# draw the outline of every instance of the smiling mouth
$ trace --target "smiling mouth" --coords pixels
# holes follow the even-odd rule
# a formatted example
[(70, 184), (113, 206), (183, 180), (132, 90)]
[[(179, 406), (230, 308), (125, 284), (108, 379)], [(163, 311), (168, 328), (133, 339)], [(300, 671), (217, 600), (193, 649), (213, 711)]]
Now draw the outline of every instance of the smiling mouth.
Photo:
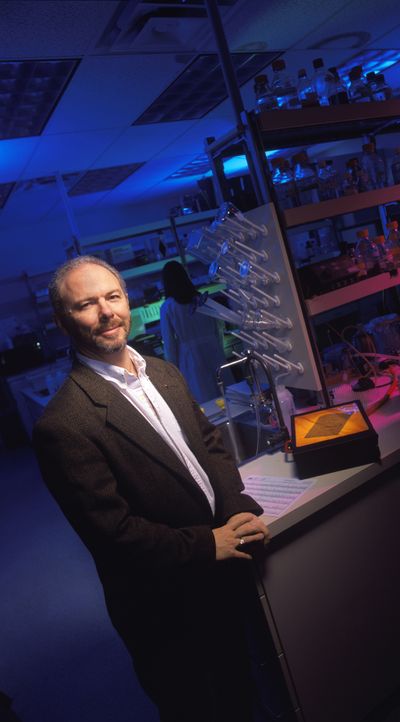
[(103, 329), (105, 330), (99, 332), (99, 336), (100, 335), (104, 336), (111, 335), (116, 331), (122, 327), (119, 324), (118, 326), (107, 329)]

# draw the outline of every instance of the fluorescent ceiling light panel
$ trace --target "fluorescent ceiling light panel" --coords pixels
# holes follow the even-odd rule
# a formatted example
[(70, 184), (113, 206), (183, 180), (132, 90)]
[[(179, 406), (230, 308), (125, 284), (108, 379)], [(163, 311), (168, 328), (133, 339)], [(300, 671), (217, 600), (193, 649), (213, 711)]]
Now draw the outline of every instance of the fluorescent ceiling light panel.
[[(92, 193), (109, 191), (118, 186), (136, 171), (144, 165), (143, 163), (130, 163), (132, 164), (90, 170), (80, 176), (78, 181), (72, 187), (68, 192), (68, 196), (74, 196)], [(71, 174), (62, 177), (68, 183)]]
[(201, 154), (195, 158), (167, 177), (167, 179), (174, 179), (178, 178), (194, 176), (203, 175), (210, 170), (210, 163), (207, 154)]
[(0, 62), (0, 140), (40, 135), (58, 103), (79, 63), (79, 59), (62, 59), (58, 60), (29, 60)]
[[(199, 54), (167, 89), (134, 121), (131, 125), (141, 125), (199, 119), (204, 116), (228, 97), (223, 75), (217, 53)], [(235, 70), (238, 83), (241, 86), (264, 69), (275, 58), (282, 53), (274, 52), (262, 53), (233, 53), (231, 57)]]

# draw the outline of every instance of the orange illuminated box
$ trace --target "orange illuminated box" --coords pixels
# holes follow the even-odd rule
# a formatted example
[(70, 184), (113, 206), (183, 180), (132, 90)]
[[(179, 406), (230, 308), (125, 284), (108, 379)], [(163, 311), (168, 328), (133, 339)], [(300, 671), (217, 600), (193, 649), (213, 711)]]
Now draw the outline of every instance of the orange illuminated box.
[(360, 403), (355, 400), (328, 408), (304, 413), (292, 416), (292, 436), (293, 452), (298, 478), (306, 478), (347, 468), (380, 461), (380, 453), (378, 443), (378, 437)]

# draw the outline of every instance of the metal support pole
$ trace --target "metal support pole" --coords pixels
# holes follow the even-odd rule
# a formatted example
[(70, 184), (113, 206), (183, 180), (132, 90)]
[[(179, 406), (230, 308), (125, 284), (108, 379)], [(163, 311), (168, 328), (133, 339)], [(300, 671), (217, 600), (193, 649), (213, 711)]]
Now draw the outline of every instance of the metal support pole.
[(260, 201), (260, 205), (271, 202), (271, 195), (270, 188), (267, 177), (268, 171), (266, 167), (266, 160), (263, 146), (255, 123), (254, 123), (252, 115), (244, 111), (243, 116), (247, 120), (244, 124), (244, 134), (246, 145), (248, 149), (247, 153), (249, 169), (252, 174), (254, 185), (256, 180), (259, 191)]
[(237, 126), (240, 127), (242, 123), (241, 118), (241, 114), (244, 109), (243, 102), (237, 82), (236, 76), (229, 50), (220, 15), (216, 0), (205, 0), (206, 8), (213, 31), (226, 86), (232, 104)]
[[(270, 198), (262, 169), (259, 166), (259, 159), (255, 150), (255, 141), (252, 136), (253, 130), (248, 123), (234, 68), (228, 46), (216, 0), (204, 0), (213, 31), (225, 82), (234, 112), (238, 135), (242, 134), (244, 150), (258, 205), (269, 202)], [(215, 164), (215, 156), (210, 152), (209, 157), (213, 156)], [(244, 122), (248, 124), (244, 127)], [(219, 190), (223, 192), (223, 187)]]
[(221, 206), (226, 198), (227, 187), (222, 158), (217, 155), (214, 156), (212, 150), (209, 151), (209, 146), (214, 142), (215, 138), (206, 138), (205, 146), (205, 150), (207, 154), (211, 168), (212, 174), (212, 182), (217, 206)]
[(65, 247), (66, 254), (68, 258), (75, 254), (80, 255), (81, 253), (81, 248), (79, 240), (80, 235), (73, 212), (71, 206), (70, 200), (68, 196), (62, 176), (60, 172), (56, 172), (55, 175), (57, 186), (66, 214), (71, 233), (72, 241), (71, 245)]
[(182, 263), (185, 268), (187, 267), (185, 252), (181, 242), (181, 240), (178, 234), (175, 219), (173, 215), (169, 215), (169, 219), (172, 231), (176, 242), (179, 255)]

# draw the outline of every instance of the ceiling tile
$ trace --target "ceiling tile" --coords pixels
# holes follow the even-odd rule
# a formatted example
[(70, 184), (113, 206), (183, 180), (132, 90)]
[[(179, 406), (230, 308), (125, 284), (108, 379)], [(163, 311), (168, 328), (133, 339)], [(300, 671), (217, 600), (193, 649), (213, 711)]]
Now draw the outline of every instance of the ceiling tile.
[(7, 182), (17, 180), (23, 172), (36, 148), (39, 140), (36, 136), (32, 138), (23, 138), (15, 140), (3, 140), (0, 144), (0, 182)]
[[(102, 151), (107, 148), (120, 133), (119, 129), (109, 130), (93, 130), (92, 132), (68, 133), (61, 135), (44, 135), (38, 140), (35, 152), (24, 170), (23, 177), (27, 178), (39, 176), (57, 172), (67, 172), (79, 170), (85, 170), (95, 164)], [(109, 162), (103, 165), (111, 165), (113, 161)], [(124, 161), (131, 160), (125, 157)]]
[[(381, 46), (379, 38), (388, 31), (390, 24), (390, 17), (397, 20), (399, 12), (398, 0), (384, 0), (380, 3), (375, 0), (354, 0), (345, 3), (336, 1), (328, 5), (322, 4), (320, 11), (313, 2), (311, 6), (318, 14), (322, 11), (322, 22), (316, 23), (316, 17), (309, 27), (309, 31), (296, 43), (295, 48), (314, 48), (319, 50), (322, 56), (325, 50), (336, 48), (341, 52), (343, 60), (343, 53), (371, 44), (376, 47), (388, 47), (387, 45)], [(398, 42), (394, 47), (398, 47)]]
[(0, 45), (2, 59), (52, 57), (83, 55), (99, 35), (118, 4), (117, 0), (1, 0)]
[(131, 124), (133, 118), (138, 117), (149, 104), (176, 76), (182, 69), (182, 62), (178, 62), (174, 56), (143, 55), (120, 55), (118, 56), (98, 56), (84, 58), (74, 76), (74, 81), (68, 88), (46, 128), (46, 133), (52, 134), (96, 129), (121, 128)]
[(162, 151), (166, 148), (175, 143), (178, 148), (180, 143), (180, 136), (184, 130), (188, 130), (192, 125), (192, 120), (184, 123), (173, 123), (161, 126), (130, 126), (111, 143), (97, 159), (95, 166), (99, 167), (128, 162), (140, 162), (148, 160)]

